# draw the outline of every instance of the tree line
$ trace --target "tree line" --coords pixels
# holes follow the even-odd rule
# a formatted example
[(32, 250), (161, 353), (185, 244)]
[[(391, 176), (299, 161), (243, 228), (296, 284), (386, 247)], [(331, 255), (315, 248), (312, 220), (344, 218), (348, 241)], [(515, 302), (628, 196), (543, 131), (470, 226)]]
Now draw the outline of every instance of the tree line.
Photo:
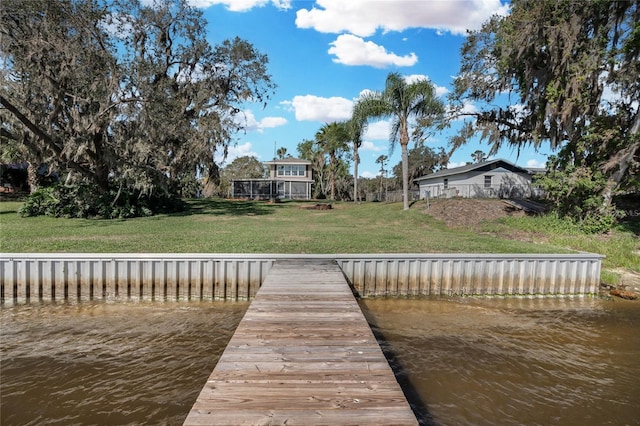
[[(376, 177), (358, 177), (357, 193), (353, 192), (356, 187), (354, 176), (350, 171), (353, 166), (353, 155), (345, 144), (344, 150), (334, 153), (335, 163), (331, 165), (331, 157), (328, 152), (324, 152), (316, 140), (305, 140), (297, 145), (297, 157), (310, 161), (314, 179), (312, 198), (317, 199), (348, 201), (385, 200), (385, 194), (402, 192), (402, 161), (393, 166), (389, 164), (387, 155), (381, 155), (376, 162), (381, 167)], [(220, 168), (219, 179), (215, 182), (206, 179), (196, 195), (207, 197), (224, 197), (229, 198), (233, 196), (232, 182), (236, 180), (251, 179), (266, 179), (269, 174), (264, 164), (256, 156), (242, 156), (236, 158), (225, 166)], [(447, 152), (441, 147), (435, 150), (422, 143), (408, 150), (409, 181), (445, 167), (448, 161)], [(294, 157), (286, 148), (282, 147), (277, 149), (277, 158), (281, 159)], [(335, 167), (335, 173), (331, 172)]]
[[(127, 215), (139, 213), (136, 206), (143, 203), (147, 214), (176, 200), (202, 191), (203, 187), (220, 188), (222, 176), (213, 153), (225, 153), (237, 133), (244, 129), (240, 106), (246, 101), (266, 103), (276, 87), (267, 71), (268, 59), (248, 42), (237, 38), (212, 47), (206, 40), (205, 23), (200, 12), (185, 0), (156, 1), (152, 7), (138, 1), (5, 0), (0, 11), (0, 53), (3, 59), (1, 104), (0, 153), (3, 162), (28, 161), (31, 183), (36, 187), (35, 170), (42, 163), (61, 175), (66, 193), (39, 196), (80, 201), (86, 207), (98, 202), (106, 215)], [(546, 175), (539, 180), (556, 212), (595, 232), (609, 229), (620, 216), (615, 201), (616, 195), (640, 193), (640, 0), (577, 2), (573, 0), (512, 0), (509, 15), (493, 17), (478, 30), (469, 32), (460, 51), (461, 67), (445, 106), (428, 80), (409, 81), (396, 72), (389, 73), (382, 90), (369, 92), (355, 102), (350, 120), (324, 124), (311, 139), (301, 141), (297, 148), (299, 156), (312, 162), (315, 173), (315, 197), (358, 200), (361, 195), (358, 174), (362, 137), (373, 120), (385, 119), (391, 122), (390, 151), (400, 144), (401, 162), (394, 174), (400, 178), (406, 210), (411, 179), (444, 166), (449, 154), (476, 137), (488, 143), (490, 157), (507, 145), (518, 151), (527, 146), (551, 149)], [(460, 131), (450, 139), (447, 152), (426, 147), (428, 136), (463, 120)], [(487, 157), (482, 151), (472, 154), (475, 162)], [(381, 171), (387, 171), (388, 159), (380, 157)], [(411, 157), (424, 162), (422, 169), (412, 164)]]

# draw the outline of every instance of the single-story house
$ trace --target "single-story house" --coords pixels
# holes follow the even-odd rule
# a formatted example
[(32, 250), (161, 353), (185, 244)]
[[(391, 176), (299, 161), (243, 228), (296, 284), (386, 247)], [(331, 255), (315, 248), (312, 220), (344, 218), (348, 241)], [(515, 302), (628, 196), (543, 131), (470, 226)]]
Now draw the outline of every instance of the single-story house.
[(264, 163), (268, 170), (269, 178), (257, 179), (239, 179), (232, 182), (234, 198), (265, 199), (311, 199), (312, 195), (312, 186), (313, 180), (311, 162), (306, 160), (288, 157), (290, 158), (276, 159)]
[(528, 198), (541, 196), (541, 190), (532, 184), (532, 178), (538, 171), (529, 170), (502, 159), (495, 159), (449, 169), (442, 169), (437, 172), (423, 176), (414, 180), (419, 186), (420, 199), (437, 197), (446, 198), (458, 197), (469, 198)]

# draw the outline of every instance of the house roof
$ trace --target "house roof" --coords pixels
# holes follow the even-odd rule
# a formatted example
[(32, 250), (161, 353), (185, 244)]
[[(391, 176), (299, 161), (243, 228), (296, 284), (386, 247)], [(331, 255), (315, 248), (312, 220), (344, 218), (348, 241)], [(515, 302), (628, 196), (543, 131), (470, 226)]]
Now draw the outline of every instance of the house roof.
[(286, 157), (288, 158), (279, 159), (275, 159), (271, 161), (266, 161), (263, 163), (268, 164), (311, 164), (311, 162), (307, 160), (296, 158), (290, 157)]
[(532, 175), (545, 174), (547, 170), (546, 168), (527, 167), (527, 171)]
[(414, 179), (415, 182), (433, 179), (455, 175), (473, 171), (490, 171), (499, 168), (503, 168), (514, 172), (525, 173), (529, 174), (530, 172), (526, 169), (518, 166), (506, 160), (500, 159), (495, 159), (478, 163), (468, 164), (464, 166), (448, 169), (442, 169), (434, 173), (430, 174)]

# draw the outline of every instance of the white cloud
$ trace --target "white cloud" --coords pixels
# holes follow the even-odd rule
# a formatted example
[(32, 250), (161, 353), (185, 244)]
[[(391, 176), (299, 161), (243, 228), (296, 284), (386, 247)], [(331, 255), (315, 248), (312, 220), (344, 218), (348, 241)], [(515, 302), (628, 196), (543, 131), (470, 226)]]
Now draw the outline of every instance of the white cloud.
[(282, 102), (282, 104), (292, 107), (295, 112), (296, 121), (318, 121), (324, 123), (328, 123), (336, 121), (342, 121), (350, 119), (352, 113), (353, 101), (340, 97), (330, 97), (328, 98), (311, 95), (306, 95), (302, 96), (295, 96), (292, 101)]
[(381, 147), (374, 144), (373, 142), (369, 141), (363, 141), (359, 149), (361, 151), (366, 151), (379, 152), (383, 151), (387, 148), (385, 147)]
[(281, 126), (287, 124), (287, 120), (285, 118), (281, 117), (264, 117), (260, 122), (261, 127), (264, 128), (273, 128)]
[(464, 166), (468, 163), (465, 162), (459, 162), (461, 163), (455, 162), (449, 162), (447, 165), (447, 169), (451, 169)]
[(247, 131), (253, 131), (258, 130), (258, 123), (254, 115), (251, 110), (246, 110), (235, 115), (235, 119), (240, 125), (244, 124)]
[(621, 87), (617, 85), (613, 85), (607, 82), (609, 72), (602, 72), (599, 78), (599, 82), (604, 87), (600, 101), (600, 107), (605, 110), (610, 110), (611, 107), (617, 108), (625, 104), (634, 111), (638, 109), (639, 102), (630, 98), (628, 94), (623, 96), (621, 92)]
[(255, 7), (262, 7), (270, 3), (274, 5), (277, 9), (286, 10), (291, 7), (291, 0), (188, 0), (188, 3), (193, 6), (199, 8), (207, 8), (213, 5), (220, 4), (225, 5), (228, 10), (236, 12), (245, 12)]
[(391, 129), (391, 125), (389, 121), (381, 120), (383, 121), (378, 121), (368, 124), (363, 139), (379, 140), (383, 140), (388, 141)]
[(251, 149), (253, 148), (251, 142), (246, 142), (240, 145), (230, 146), (228, 149), (228, 154), (225, 160), (223, 156), (222, 152), (216, 151), (214, 157), (215, 162), (221, 165), (225, 165), (229, 164), (237, 158), (245, 156), (253, 156), (259, 159), (259, 155)]
[[(478, 108), (472, 103), (468, 101), (465, 101), (462, 107), (459, 111), (454, 111), (453, 106), (449, 105), (447, 113), (453, 116), (455, 120), (464, 120), (468, 118), (468, 115), (474, 114), (478, 112)], [(452, 115), (455, 113), (455, 116)]]
[(418, 59), (414, 52), (403, 57), (387, 51), (384, 47), (350, 34), (344, 34), (337, 37), (337, 39), (331, 43), (328, 53), (337, 56), (332, 61), (348, 65), (369, 65), (378, 68), (383, 68), (389, 66), (412, 66), (416, 64)]
[(470, 114), (477, 113), (478, 111), (477, 107), (475, 105), (468, 101), (466, 101), (463, 106), (462, 110), (460, 111), (464, 114)]
[(437, 97), (440, 97), (448, 93), (449, 93), (449, 91), (446, 87), (442, 86), (437, 86), (439, 85), (434, 84), (435, 90), (436, 88), (436, 93), (435, 93)]
[(237, 115), (236, 118), (241, 124), (245, 125), (247, 131), (257, 131), (262, 133), (265, 128), (272, 128), (281, 126), (287, 124), (287, 120), (282, 117), (266, 117), (258, 121), (255, 116), (251, 110), (245, 110)]
[(410, 75), (404, 76), (404, 81), (408, 84), (412, 84), (422, 80), (426, 80), (429, 81), (429, 79), (426, 75), (420, 74), (414, 74)]
[(494, 14), (506, 15), (510, 8), (499, 0), (418, 1), (413, 0), (378, 1), (364, 0), (316, 0), (316, 6), (309, 9), (301, 9), (297, 11), (296, 25), (300, 28), (311, 28), (324, 33), (337, 33), (348, 32), (363, 37), (371, 36), (379, 29), (385, 31), (402, 31), (408, 28), (431, 28), (441, 32), (446, 31), (456, 34), (464, 35), (467, 29), (477, 29)]
[(377, 92), (374, 91), (369, 89), (363, 89), (359, 94), (359, 98), (366, 96), (371, 95)]
[(537, 159), (530, 159), (526, 162), (526, 166), (532, 168), (545, 168), (546, 166), (546, 161), (544, 162), (542, 162)]
[[(414, 75), (405, 76), (404, 79), (407, 84), (411, 84), (421, 80), (425, 80), (430, 81), (429, 77), (425, 75), (419, 74), (412, 74)], [(432, 82), (434, 86), (436, 96), (439, 97), (449, 92), (448, 88), (441, 86), (439, 86)]]
[(363, 171), (365, 172), (360, 173), (360, 177), (364, 178), (368, 178), (369, 179), (377, 177), (379, 174), (378, 172), (378, 174), (367, 171)]

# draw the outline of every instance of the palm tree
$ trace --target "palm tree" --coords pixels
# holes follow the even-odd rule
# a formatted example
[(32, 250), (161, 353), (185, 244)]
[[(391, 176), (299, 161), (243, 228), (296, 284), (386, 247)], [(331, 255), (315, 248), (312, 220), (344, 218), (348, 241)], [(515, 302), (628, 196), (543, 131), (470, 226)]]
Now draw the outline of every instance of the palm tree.
[(482, 151), (481, 150), (477, 150), (471, 154), (471, 157), (474, 159), (475, 163), (479, 163), (485, 161), (487, 158), (486, 154)]
[(280, 159), (284, 159), (287, 153), (287, 148), (283, 147), (281, 147), (277, 149), (276, 154), (279, 160)]
[(380, 186), (379, 195), (380, 193), (379, 199), (382, 199), (382, 188), (383, 178), (385, 177), (386, 171), (385, 167), (388, 159), (389, 158), (385, 155), (381, 155), (376, 159), (375, 163), (380, 165)]
[(313, 188), (313, 198), (319, 198), (320, 195), (326, 193), (325, 188), (325, 167), (324, 154), (322, 150), (314, 140), (304, 140), (298, 144), (297, 149), (300, 158), (310, 161), (313, 172), (313, 177), (314, 181)]
[(410, 140), (410, 129), (412, 119), (422, 123), (432, 124), (434, 119), (444, 114), (444, 104), (435, 97), (435, 90), (432, 84), (426, 78), (409, 84), (399, 73), (393, 72), (387, 76), (384, 92), (371, 92), (362, 96), (356, 103), (355, 109), (359, 109), (359, 115), (368, 119), (379, 118), (391, 118), (392, 122), (390, 139), (392, 151), (398, 141), (402, 150), (402, 175), (404, 210), (409, 210), (408, 193), (409, 184), (408, 177), (408, 144)]
[(335, 177), (338, 165), (338, 159), (342, 153), (348, 150), (347, 142), (349, 141), (349, 133), (345, 122), (331, 122), (333, 123), (323, 125), (320, 130), (316, 133), (316, 141), (322, 148), (324, 153), (328, 154), (330, 159), (330, 180), (331, 200), (335, 200)]
[(361, 112), (356, 103), (356, 105), (352, 113), (352, 118), (347, 123), (347, 127), (350, 140), (353, 144), (354, 172), (354, 202), (358, 202), (358, 167), (360, 160), (358, 150), (362, 143), (362, 135), (366, 127), (366, 117), (361, 116)]

